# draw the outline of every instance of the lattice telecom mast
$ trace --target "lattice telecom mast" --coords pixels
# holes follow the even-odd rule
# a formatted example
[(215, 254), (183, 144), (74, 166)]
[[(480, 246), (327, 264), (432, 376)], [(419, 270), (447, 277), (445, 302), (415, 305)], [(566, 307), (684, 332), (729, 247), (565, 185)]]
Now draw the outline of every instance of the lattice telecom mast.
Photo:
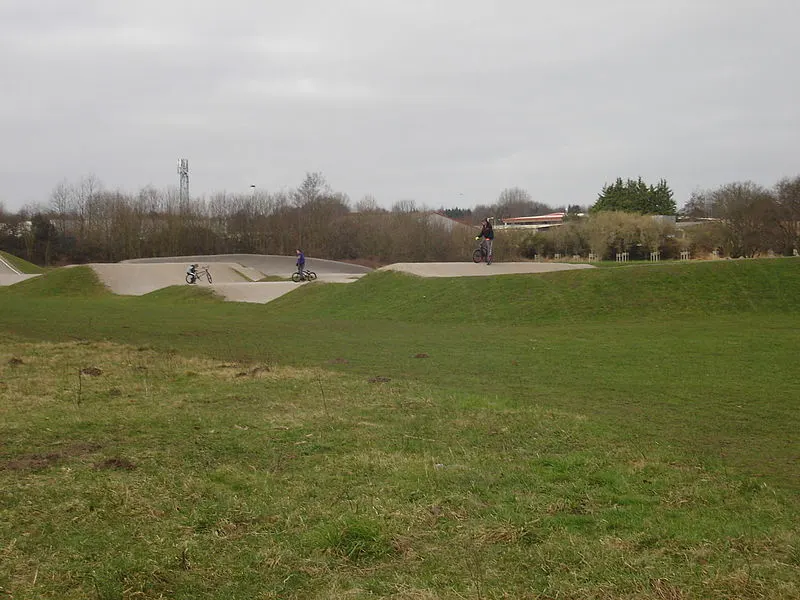
[(179, 186), (179, 194), (180, 202), (182, 206), (188, 203), (189, 199), (189, 176), (188, 159), (179, 159), (178, 162)]

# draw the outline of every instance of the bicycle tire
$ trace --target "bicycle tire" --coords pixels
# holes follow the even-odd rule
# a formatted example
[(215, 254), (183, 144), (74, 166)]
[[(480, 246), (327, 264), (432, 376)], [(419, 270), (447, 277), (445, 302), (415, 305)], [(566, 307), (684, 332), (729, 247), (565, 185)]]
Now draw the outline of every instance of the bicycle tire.
[(192, 275), (187, 273), (185, 279), (187, 284), (193, 284), (195, 283), (195, 279)]
[(291, 277), (292, 281), (296, 283), (301, 281), (301, 274), (297, 272), (294, 272)]
[(313, 281), (313, 280), (317, 279), (317, 275), (315, 272), (311, 271), (307, 271), (307, 275), (309, 280)]
[(483, 253), (481, 249), (477, 249), (473, 252), (472, 259), (474, 263), (479, 263), (483, 262)]
[(210, 284), (212, 283), (212, 277), (210, 272), (208, 271), (207, 270), (206, 274), (209, 285)]

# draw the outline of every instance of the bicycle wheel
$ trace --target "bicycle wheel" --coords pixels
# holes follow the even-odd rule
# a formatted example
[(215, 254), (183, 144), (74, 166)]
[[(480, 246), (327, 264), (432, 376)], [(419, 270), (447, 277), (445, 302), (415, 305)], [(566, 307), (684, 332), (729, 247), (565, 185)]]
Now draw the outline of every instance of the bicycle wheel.
[(300, 282), (301, 280), (301, 274), (297, 272), (294, 272), (291, 277), (293, 282)]
[(472, 259), (474, 263), (479, 263), (483, 261), (483, 253), (481, 249), (477, 249), (473, 252)]
[(210, 284), (212, 283), (212, 277), (210, 272), (208, 271), (206, 271), (206, 274), (209, 285)]
[(311, 271), (307, 271), (307, 275), (308, 279), (312, 281), (316, 279), (317, 279), (317, 275), (315, 272)]
[(195, 283), (195, 279), (191, 274), (187, 273), (185, 279), (187, 284), (193, 284)]

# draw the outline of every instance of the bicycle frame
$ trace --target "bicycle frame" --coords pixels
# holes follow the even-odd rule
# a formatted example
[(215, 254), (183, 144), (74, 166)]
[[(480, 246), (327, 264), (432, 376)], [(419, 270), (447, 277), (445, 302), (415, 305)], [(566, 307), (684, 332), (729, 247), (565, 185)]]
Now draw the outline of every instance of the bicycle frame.
[(303, 281), (314, 281), (317, 277), (316, 273), (307, 269), (303, 269), (302, 274), (296, 270), (292, 275), (292, 281), (296, 282)]
[(488, 244), (486, 238), (481, 238), (480, 244), (473, 253), (473, 262), (477, 263), (484, 262), (488, 260)]

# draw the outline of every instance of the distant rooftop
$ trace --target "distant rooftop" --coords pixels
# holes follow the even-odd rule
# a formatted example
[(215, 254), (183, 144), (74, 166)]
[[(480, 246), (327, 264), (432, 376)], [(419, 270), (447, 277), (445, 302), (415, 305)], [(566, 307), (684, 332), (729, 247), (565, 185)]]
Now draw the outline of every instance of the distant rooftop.
[(557, 212), (544, 215), (503, 218), (500, 220), (506, 224), (529, 224), (552, 223), (561, 223), (566, 215), (566, 212)]

